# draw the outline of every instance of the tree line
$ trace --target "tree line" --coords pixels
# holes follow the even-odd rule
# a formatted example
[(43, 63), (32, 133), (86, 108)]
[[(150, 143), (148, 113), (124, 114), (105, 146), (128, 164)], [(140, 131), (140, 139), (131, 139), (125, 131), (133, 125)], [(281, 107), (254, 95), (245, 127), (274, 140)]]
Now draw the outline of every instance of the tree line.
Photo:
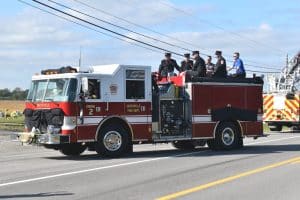
[(3, 89), (0, 89), (0, 100), (25, 100), (27, 96), (28, 92), (28, 88), (27, 90), (22, 90), (21, 88), (17, 87), (15, 89), (11, 90), (7, 88)]

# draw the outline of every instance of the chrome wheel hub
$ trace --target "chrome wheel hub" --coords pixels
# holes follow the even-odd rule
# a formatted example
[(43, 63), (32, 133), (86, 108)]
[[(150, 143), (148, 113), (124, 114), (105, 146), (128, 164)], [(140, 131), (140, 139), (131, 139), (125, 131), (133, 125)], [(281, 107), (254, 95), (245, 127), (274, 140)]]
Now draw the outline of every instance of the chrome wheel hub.
[(116, 151), (121, 148), (122, 142), (122, 138), (121, 134), (116, 131), (110, 131), (106, 133), (103, 139), (103, 143), (106, 149), (110, 151)]
[(222, 132), (222, 142), (227, 146), (229, 146), (233, 144), (235, 138), (234, 131), (230, 128), (225, 128)]

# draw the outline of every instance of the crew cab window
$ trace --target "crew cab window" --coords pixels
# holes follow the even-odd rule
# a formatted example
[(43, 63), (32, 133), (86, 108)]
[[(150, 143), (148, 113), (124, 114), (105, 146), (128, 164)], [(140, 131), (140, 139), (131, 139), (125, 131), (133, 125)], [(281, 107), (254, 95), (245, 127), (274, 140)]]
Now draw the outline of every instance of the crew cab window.
[(126, 70), (126, 99), (145, 99), (145, 71), (143, 70)]
[(99, 99), (101, 98), (100, 87), (100, 80), (96, 79), (88, 79), (88, 99)]

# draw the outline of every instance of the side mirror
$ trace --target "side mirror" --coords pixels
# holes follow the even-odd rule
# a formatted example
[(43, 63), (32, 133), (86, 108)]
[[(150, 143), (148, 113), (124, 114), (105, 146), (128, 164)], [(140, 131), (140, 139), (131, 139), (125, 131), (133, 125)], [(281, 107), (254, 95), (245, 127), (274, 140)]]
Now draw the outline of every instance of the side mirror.
[(86, 77), (82, 77), (81, 79), (81, 83), (82, 91), (84, 94), (88, 94), (88, 78)]

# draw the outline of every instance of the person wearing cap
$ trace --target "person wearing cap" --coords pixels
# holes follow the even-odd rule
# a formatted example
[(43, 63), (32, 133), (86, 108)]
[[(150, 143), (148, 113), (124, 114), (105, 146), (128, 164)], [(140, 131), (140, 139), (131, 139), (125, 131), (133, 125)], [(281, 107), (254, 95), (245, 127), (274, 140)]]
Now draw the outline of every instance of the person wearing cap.
[(200, 52), (198, 51), (193, 51), (192, 53), (194, 61), (193, 67), (192, 70), (196, 76), (203, 77), (207, 76), (206, 75), (206, 68), (204, 59), (200, 57)]
[(217, 60), (216, 64), (215, 65), (215, 69), (213, 77), (218, 78), (226, 78), (227, 76), (226, 61), (222, 55), (222, 51), (217, 50), (215, 53)]
[(165, 59), (162, 60), (160, 65), (159, 68), (159, 74), (163, 77), (167, 77), (169, 75), (173, 76), (174, 74), (174, 68), (176, 68), (180, 73), (180, 68), (177, 63), (176, 60), (172, 59), (171, 57), (171, 53), (167, 53), (169, 52), (165, 53)]
[(246, 72), (244, 66), (243, 61), (239, 58), (240, 56), (239, 52), (235, 52), (233, 55), (234, 63), (233, 62), (233, 67), (228, 70), (236, 69), (235, 73), (232, 74), (231, 77), (240, 78), (245, 78), (246, 76)]
[(181, 62), (180, 72), (186, 71), (188, 70), (192, 70), (193, 65), (193, 61), (190, 59), (190, 55), (191, 54), (187, 53), (185, 54), (184, 55), (185, 59)]
[(206, 64), (207, 74), (208, 77), (212, 77), (214, 72), (214, 68), (215, 66), (212, 62), (212, 57), (211, 56), (207, 56)]

